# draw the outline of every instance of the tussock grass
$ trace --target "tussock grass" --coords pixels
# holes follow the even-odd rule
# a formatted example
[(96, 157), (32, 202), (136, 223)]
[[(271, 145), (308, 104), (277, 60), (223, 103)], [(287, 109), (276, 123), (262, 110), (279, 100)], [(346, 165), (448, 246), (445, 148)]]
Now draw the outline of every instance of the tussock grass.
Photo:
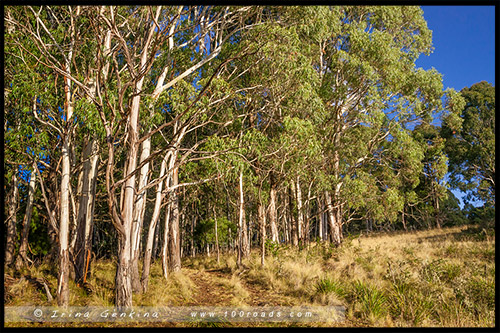
[[(214, 257), (183, 258), (183, 267), (201, 272), (218, 283), (217, 293), (226, 295), (231, 306), (246, 306), (255, 296), (256, 290), (268, 291), (275, 298), (283, 298), (281, 304), (324, 305), (344, 305), (346, 309), (346, 321), (339, 326), (429, 327), (491, 327), (495, 325), (495, 237), (491, 229), (478, 229), (474, 227), (462, 226), (458, 227), (403, 233), (363, 235), (346, 239), (343, 245), (337, 248), (322, 242), (314, 242), (300, 250), (285, 245), (269, 244), (264, 267), (260, 261), (260, 250), (254, 250), (248, 258), (243, 259), (243, 267), (237, 268), (235, 253), (221, 254), (219, 265)], [(148, 291), (143, 294), (134, 294), (134, 304), (147, 306), (164, 305), (180, 306), (192, 301), (197, 297), (197, 288), (186, 270), (170, 274), (166, 281), (163, 276), (160, 262), (152, 264)], [(112, 306), (114, 301), (115, 262), (108, 260), (101, 260), (93, 264), (89, 281), (96, 291), (89, 294), (81, 287), (70, 284), (70, 304), (75, 305), (101, 305)], [(5, 273), (16, 278), (7, 288), (9, 295), (5, 305), (26, 305), (31, 304), (50, 305), (44, 292), (37, 289), (25, 279), (20, 278), (24, 274), (44, 278), (50, 283), (52, 295), (56, 295), (57, 278), (55, 270), (46, 263), (17, 273), (9, 268)]]
[[(297, 304), (345, 305), (347, 310), (346, 326), (423, 327), (482, 327), (495, 325), (494, 283), (495, 269), (495, 239), (492, 230), (477, 230), (473, 227), (462, 226), (405, 233), (376, 234), (347, 238), (341, 247), (335, 248), (327, 243), (315, 242), (299, 251), (288, 246), (274, 244), (269, 247), (264, 267), (260, 262), (260, 251), (256, 251), (245, 261), (246, 269), (239, 271), (245, 279), (296, 300)], [(221, 262), (233, 272), (237, 270), (235, 264), (228, 264), (235, 258), (234, 254), (221, 256)]]

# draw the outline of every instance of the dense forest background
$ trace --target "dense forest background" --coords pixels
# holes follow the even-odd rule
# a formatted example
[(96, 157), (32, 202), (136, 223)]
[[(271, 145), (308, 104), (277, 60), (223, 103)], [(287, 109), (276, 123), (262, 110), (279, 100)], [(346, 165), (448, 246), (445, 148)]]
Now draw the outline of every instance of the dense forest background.
[[(161, 261), (163, 278), (181, 269), (182, 259), (204, 253), (218, 256), (228, 253), (235, 256), (239, 267), (255, 248), (260, 254), (261, 265), (266, 265), (267, 254), (282, 243), (301, 249), (313, 242), (325, 242), (341, 248), (347, 236), (375, 231), (407, 231), (474, 224), (491, 226), (495, 213), (495, 88), (483, 81), (459, 92), (443, 88), (441, 75), (435, 70), (426, 71), (414, 65), (419, 55), (432, 52), (432, 35), (418, 6), (337, 6), (333, 7), (113, 6), (18, 6), (5, 8), (4, 125), (5, 265), (16, 269), (48, 262), (58, 266), (57, 303), (69, 305), (69, 279), (85, 285), (94, 262), (106, 258), (116, 259), (114, 304), (125, 307), (133, 305), (132, 295), (147, 292), (152, 262)], [(459, 189), (467, 193), (464, 209), (450, 189)]]

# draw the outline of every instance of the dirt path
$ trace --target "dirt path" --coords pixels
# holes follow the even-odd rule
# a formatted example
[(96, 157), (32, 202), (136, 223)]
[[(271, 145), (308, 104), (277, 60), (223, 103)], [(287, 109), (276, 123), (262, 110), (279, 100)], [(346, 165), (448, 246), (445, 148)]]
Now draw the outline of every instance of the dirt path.
[[(231, 282), (232, 274), (221, 271), (202, 271), (189, 268), (182, 268), (192, 281), (196, 287), (196, 291), (192, 301), (188, 305), (204, 305), (229, 306), (235, 297), (235, 292)], [(242, 287), (248, 292), (248, 296), (243, 299), (238, 299), (236, 303), (251, 306), (280, 306), (291, 305), (290, 299), (281, 295), (258, 284), (248, 280), (240, 276), (239, 281)]]
[(192, 301), (186, 304), (190, 306), (215, 305), (221, 306), (229, 304), (232, 297), (231, 292), (227, 291), (227, 287), (222, 283), (213, 278), (211, 275), (203, 271), (191, 269), (182, 269), (193, 282), (196, 288), (196, 291)]

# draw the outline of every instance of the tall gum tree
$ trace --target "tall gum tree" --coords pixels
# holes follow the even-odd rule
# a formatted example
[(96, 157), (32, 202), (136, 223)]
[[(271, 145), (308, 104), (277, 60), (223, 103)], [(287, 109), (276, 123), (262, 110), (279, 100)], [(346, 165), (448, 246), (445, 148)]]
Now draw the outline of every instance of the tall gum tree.
[(467, 193), (466, 199), (471, 200), (475, 199), (484, 201), (489, 205), (495, 205), (495, 113), (496, 109), (495, 102), (495, 87), (490, 83), (483, 81), (462, 89), (459, 94), (463, 98), (463, 102), (460, 106), (456, 101), (453, 105), (458, 108), (458, 112), (445, 115), (440, 135), (446, 139), (445, 150), (449, 158), (450, 180), (451, 185)]
[[(67, 306), (69, 301), (69, 292), (68, 285), (70, 266), (69, 243), (69, 227), (71, 219), (71, 212), (75, 216), (74, 200), (71, 189), (71, 180), (72, 154), (74, 150), (72, 139), (75, 124), (73, 119), (75, 95), (79, 85), (74, 85), (73, 76), (78, 76), (79, 72), (75, 57), (75, 46), (83, 23), (79, 18), (81, 11), (81, 6), (52, 8), (27, 6), (19, 10), (9, 9), (9, 22), (25, 34), (31, 43), (25, 44), (18, 42), (17, 44), (26, 55), (37, 60), (42, 68), (50, 74), (56, 74), (54, 80), (55, 94), (60, 96), (61, 104), (52, 104), (50, 112), (56, 113), (56, 117), (47, 117), (43, 115), (44, 112), (37, 107), (33, 110), (33, 114), (38, 122), (48, 129), (55, 131), (62, 142), (60, 146), (61, 160), (61, 173), (58, 210), (59, 223), (58, 228), (59, 250), (59, 272), (57, 294), (58, 305)], [(42, 96), (48, 92), (42, 90), (35, 92), (35, 104), (50, 105), (53, 98)], [(50, 216), (52, 224), (56, 227)], [(62, 110), (58, 115), (57, 110)], [(24, 12), (24, 17), (20, 15)]]
[[(180, 7), (136, 8), (111, 7), (99, 14), (97, 23), (112, 31), (112, 47), (116, 44), (116, 51), (112, 54), (114, 67), (114, 78), (117, 85), (118, 95), (114, 105), (107, 105), (111, 112), (101, 109), (100, 114), (107, 133), (108, 143), (107, 189), (109, 197), (108, 201), (114, 225), (119, 233), (120, 242), (116, 305), (121, 306), (131, 306), (131, 280), (130, 273), (132, 222), (134, 211), (135, 196), (150, 187), (157, 185), (158, 181), (152, 181), (138, 192), (135, 180), (136, 175), (145, 164), (174, 147), (175, 143), (181, 132), (190, 126), (200, 126), (196, 113), (190, 116), (191, 108), (201, 96), (200, 94), (182, 110), (172, 109), (174, 117), (139, 137), (138, 127), (146, 121), (140, 117), (141, 105), (149, 106), (152, 97), (161, 107), (167, 102), (170, 93), (177, 91), (179, 85), (186, 87), (187, 81), (198, 69), (212, 61), (220, 54), (229, 37), (247, 26), (240, 18), (248, 16), (251, 11), (250, 7), (189, 7), (178, 9)], [(118, 113), (126, 125), (123, 135), (127, 138), (126, 144), (128, 148), (125, 165), (125, 172), (121, 180), (115, 182), (112, 178), (114, 160), (113, 156), (117, 130), (123, 123), (117, 122)], [(158, 150), (154, 148), (149, 157), (141, 162), (137, 162), (139, 145), (150, 137), (163, 131), (168, 133), (167, 145)], [(180, 259), (180, 249), (177, 244), (180, 237), (176, 214), (171, 214), (169, 223), (171, 232), (175, 233), (175, 237), (169, 237), (173, 243), (171, 256)], [(178, 167), (183, 161), (175, 160), (173, 169), (168, 169), (163, 177), (174, 180), (172, 186), (168, 186), (163, 190), (175, 195), (175, 189), (184, 184), (174, 184)], [(182, 67), (186, 62), (182, 55), (191, 52), (186, 46), (195, 47), (202, 42), (198, 57), (194, 51), (195, 59), (190, 65)], [(206, 29), (196, 29), (204, 17), (210, 17), (212, 21), (206, 25)], [(210, 52), (205, 52), (207, 38), (211, 30), (215, 34), (211, 39)], [(132, 41), (129, 33), (130, 29), (142, 32)], [(158, 83), (162, 78), (165, 82), (155, 89), (152, 83), (153, 79)], [(161, 52), (161, 46), (173, 43), (173, 47), (166, 48), (166, 52)], [(115, 189), (122, 188), (120, 200), (116, 197)], [(102, 109), (104, 99), (99, 99), (96, 104)], [(122, 24), (125, 17), (130, 17), (129, 25)], [(180, 260), (174, 260), (175, 267), (179, 266)], [(174, 31), (167, 34), (173, 24), (175, 27)], [(177, 130), (173, 131), (174, 124), (178, 124)], [(163, 61), (163, 66), (155, 66)], [(127, 99), (131, 103), (124, 106)], [(174, 196), (169, 201), (176, 202)], [(187, 116), (188, 122), (181, 119)], [(148, 90), (153, 94), (147, 95)], [(142, 29), (145, 25), (149, 29)]]
[[(421, 8), (412, 6), (376, 6), (313, 7), (296, 8), (297, 14), (305, 22), (297, 25), (304, 39), (316, 47), (316, 55), (313, 66), (318, 71), (322, 82), (317, 91), (323, 101), (323, 111), (318, 116), (316, 125), (323, 140), (324, 169), (329, 178), (329, 188), (325, 194), (329, 219), (330, 230), (335, 231), (332, 241), (338, 245), (341, 241), (343, 219), (349, 205), (346, 184), (356, 179), (357, 172), (367, 164), (380, 163), (378, 157), (383, 150), (383, 143), (401, 129), (401, 124), (431, 121), (431, 113), (441, 107), (442, 84), (440, 75), (435, 70), (425, 71), (415, 67), (415, 61), (421, 53), (427, 54), (431, 52), (431, 32), (427, 27)], [(313, 25), (306, 25), (314, 11), (315, 18)]]

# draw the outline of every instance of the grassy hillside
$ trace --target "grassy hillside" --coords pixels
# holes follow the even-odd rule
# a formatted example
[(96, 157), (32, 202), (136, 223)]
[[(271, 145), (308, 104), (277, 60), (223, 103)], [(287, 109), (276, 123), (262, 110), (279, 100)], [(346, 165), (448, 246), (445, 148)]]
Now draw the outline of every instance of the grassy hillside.
[[(495, 325), (495, 243), (494, 230), (463, 226), (445, 229), (404, 233), (364, 235), (348, 238), (340, 249), (324, 243), (313, 243), (299, 251), (286, 246), (269, 246), (265, 266), (261, 267), (259, 250), (255, 250), (248, 259), (243, 260), (243, 268), (237, 269), (235, 254), (222, 254), (218, 265), (215, 256), (202, 256), (184, 259), (182, 271), (170, 275), (168, 282), (163, 279), (159, 262), (153, 265), (148, 293), (134, 295), (134, 304), (145, 306), (170, 305), (260, 306), (271, 305), (287, 306), (298, 305), (344, 305), (347, 309), (346, 320), (334, 325), (364, 327), (384, 326), (490, 327)], [(36, 305), (55, 305), (55, 301), (49, 302), (45, 292), (31, 283), (25, 276), (46, 278), (54, 296), (56, 283), (56, 269), (45, 264), (22, 273), (6, 270), (5, 306)], [(115, 267), (112, 261), (99, 261), (92, 266), (91, 290), (71, 284), (70, 305), (112, 306)], [(154, 326), (203, 326), (207, 323), (158, 323)], [(63, 326), (68, 324), (47, 323), (43, 324), (34, 323), (29, 326)], [(284, 322), (279, 324), (262, 323), (258, 326), (288, 326), (293, 324)], [(225, 323), (213, 325), (242, 326), (246, 324)], [(6, 327), (27, 325), (7, 323)], [(153, 326), (141, 323), (127, 326)], [(97, 322), (90, 326), (102, 326)], [(320, 323), (312, 326), (324, 326)]]

